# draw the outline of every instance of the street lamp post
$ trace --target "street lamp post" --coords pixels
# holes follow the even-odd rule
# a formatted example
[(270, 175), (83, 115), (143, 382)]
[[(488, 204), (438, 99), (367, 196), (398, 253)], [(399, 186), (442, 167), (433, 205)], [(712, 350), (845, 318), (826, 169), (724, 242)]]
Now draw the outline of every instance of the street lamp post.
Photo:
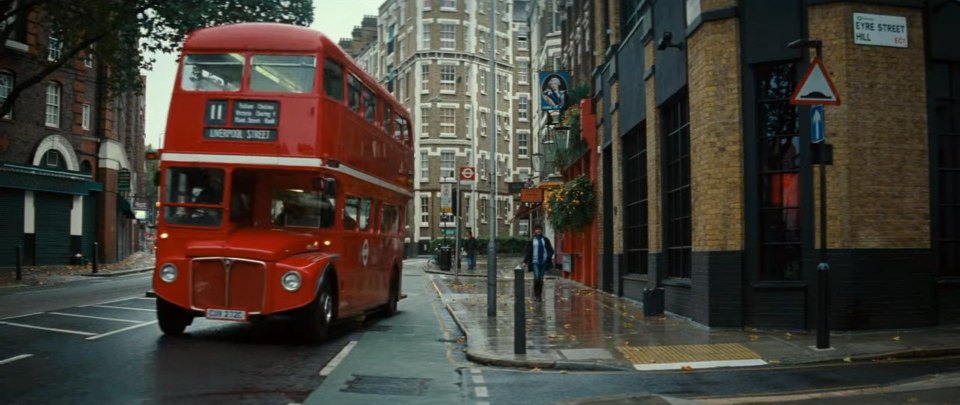
[(497, 172), (496, 161), (497, 142), (496, 129), (496, 82), (497, 78), (496, 63), (496, 20), (497, 0), (491, 0), (489, 14), (490, 46), (488, 54), (490, 78), (487, 82), (487, 90), (490, 102), (489, 132), (488, 136), (490, 140), (490, 191), (489, 224), (487, 258), (487, 317), (496, 317), (496, 289), (497, 285), (496, 274), (496, 250), (495, 243), (497, 222), (496, 217)]

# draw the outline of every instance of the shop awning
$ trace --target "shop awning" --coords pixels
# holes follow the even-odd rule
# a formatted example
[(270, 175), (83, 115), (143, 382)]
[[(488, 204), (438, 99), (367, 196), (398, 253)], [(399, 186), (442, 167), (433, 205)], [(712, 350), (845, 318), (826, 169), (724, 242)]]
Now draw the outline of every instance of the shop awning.
[(132, 209), (132, 206), (129, 201), (125, 198), (118, 194), (117, 197), (117, 212), (123, 214), (128, 218), (132, 219), (136, 217)]
[(0, 162), (0, 187), (26, 190), (78, 195), (87, 195), (92, 191), (103, 191), (103, 185), (93, 180), (91, 175), (69, 171), (43, 168), (35, 166)]
[(528, 205), (526, 204), (521, 204), (516, 210), (513, 218), (512, 219), (513, 222), (524, 219), (529, 218), (530, 214), (535, 212), (542, 207), (542, 203), (533, 203)]

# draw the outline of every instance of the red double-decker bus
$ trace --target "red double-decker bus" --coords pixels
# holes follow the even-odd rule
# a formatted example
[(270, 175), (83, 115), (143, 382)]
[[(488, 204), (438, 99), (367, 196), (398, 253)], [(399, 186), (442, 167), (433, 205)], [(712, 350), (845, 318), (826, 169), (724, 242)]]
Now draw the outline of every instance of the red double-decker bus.
[(249, 320), (272, 315), (287, 315), (310, 336), (323, 337), (332, 322), (378, 309), (395, 313), (400, 295), (403, 251), (401, 218), (412, 194), (412, 136), (407, 113), (375, 80), (364, 73), (335, 43), (314, 30), (281, 24), (253, 23), (206, 28), (192, 33), (185, 42), (172, 98), (160, 164), (161, 176), (156, 269), (153, 281), (160, 327), (165, 334), (180, 335), (196, 316), (222, 320)]

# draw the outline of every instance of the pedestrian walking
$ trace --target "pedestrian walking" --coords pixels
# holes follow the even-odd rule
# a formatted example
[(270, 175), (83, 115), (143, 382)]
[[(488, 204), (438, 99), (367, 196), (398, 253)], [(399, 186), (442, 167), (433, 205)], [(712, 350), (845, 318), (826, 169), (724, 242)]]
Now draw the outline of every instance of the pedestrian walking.
[(552, 268), (554, 251), (550, 240), (542, 234), (542, 226), (538, 224), (533, 227), (533, 237), (531, 242), (528, 246), (524, 260), (524, 264), (528, 266), (528, 271), (532, 271), (534, 276), (534, 295), (538, 302), (542, 300), (544, 273)]
[(475, 270), (476, 262), (476, 256), (478, 247), (477, 245), (477, 241), (474, 237), (471, 230), (467, 230), (466, 237), (463, 242), (463, 248), (466, 255), (467, 263), (467, 270), (471, 272)]

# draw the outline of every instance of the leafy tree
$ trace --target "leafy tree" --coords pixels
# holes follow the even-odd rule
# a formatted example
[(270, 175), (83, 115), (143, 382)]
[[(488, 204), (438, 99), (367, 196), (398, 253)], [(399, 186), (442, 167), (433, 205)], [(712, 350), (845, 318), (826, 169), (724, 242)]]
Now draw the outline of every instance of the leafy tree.
[[(49, 30), (61, 44), (60, 57), (55, 60), (47, 60), (47, 38), (39, 38), (42, 48), (36, 53), (39, 69), (34, 72), (22, 72), (0, 109), (0, 116), (7, 114), (20, 94), (69, 62), (91, 54), (101, 67), (109, 67), (112, 91), (141, 90), (140, 70), (151, 68), (154, 61), (147, 53), (173, 53), (178, 51), (186, 35), (197, 28), (240, 22), (278, 22), (308, 26), (312, 21), (312, 0), (0, 0), (0, 10), (8, 10), (0, 16), (0, 38), (7, 38), (30, 17)], [(16, 51), (0, 45), (0, 57), (7, 56)]]

